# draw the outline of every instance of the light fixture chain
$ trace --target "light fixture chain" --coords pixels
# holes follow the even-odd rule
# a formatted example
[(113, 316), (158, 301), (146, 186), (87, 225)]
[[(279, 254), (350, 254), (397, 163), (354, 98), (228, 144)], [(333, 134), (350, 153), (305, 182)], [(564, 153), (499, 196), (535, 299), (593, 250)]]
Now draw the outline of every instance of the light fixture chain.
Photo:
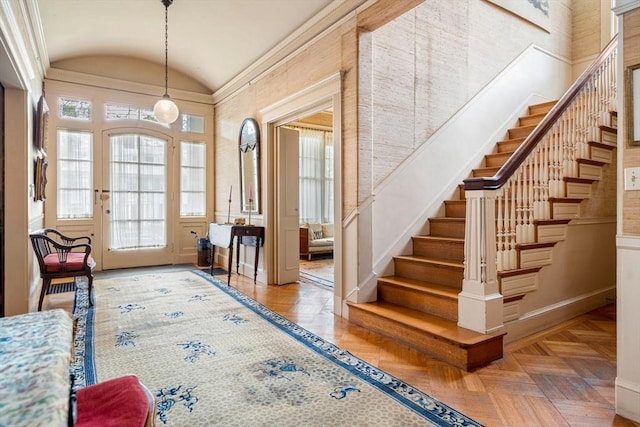
[(165, 95), (168, 95), (168, 5), (171, 3), (165, 3)]

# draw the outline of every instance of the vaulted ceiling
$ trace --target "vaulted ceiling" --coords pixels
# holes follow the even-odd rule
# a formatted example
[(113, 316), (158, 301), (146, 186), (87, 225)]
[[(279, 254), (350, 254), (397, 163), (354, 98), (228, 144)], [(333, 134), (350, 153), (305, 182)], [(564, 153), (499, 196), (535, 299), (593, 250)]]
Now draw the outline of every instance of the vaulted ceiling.
[[(189, 76), (214, 93), (250, 67), (260, 63), (265, 67), (297, 49), (337, 21), (356, 10), (366, 0), (174, 0), (168, 11), (168, 49), (169, 67)], [(128, 56), (164, 64), (164, 18), (165, 8), (161, 0), (37, 0), (37, 7), (45, 48), (44, 67), (70, 58), (100, 55), (115, 55)]]

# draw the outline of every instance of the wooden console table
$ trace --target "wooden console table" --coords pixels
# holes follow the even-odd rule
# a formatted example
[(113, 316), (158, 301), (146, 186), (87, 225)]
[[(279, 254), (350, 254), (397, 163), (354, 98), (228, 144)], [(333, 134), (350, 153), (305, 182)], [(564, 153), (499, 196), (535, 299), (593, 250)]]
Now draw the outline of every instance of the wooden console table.
[(239, 274), (240, 245), (251, 246), (255, 246), (254, 269), (254, 284), (256, 283), (260, 248), (264, 243), (265, 228), (260, 226), (249, 226), (226, 224), (219, 224), (211, 223), (209, 226), (209, 239), (212, 245), (211, 250), (211, 257), (212, 261), (211, 266), (211, 274), (213, 274), (214, 262), (215, 246), (229, 249), (228, 264), (228, 285), (230, 281), (233, 259), (233, 251), (234, 239), (237, 238), (236, 255), (236, 274)]

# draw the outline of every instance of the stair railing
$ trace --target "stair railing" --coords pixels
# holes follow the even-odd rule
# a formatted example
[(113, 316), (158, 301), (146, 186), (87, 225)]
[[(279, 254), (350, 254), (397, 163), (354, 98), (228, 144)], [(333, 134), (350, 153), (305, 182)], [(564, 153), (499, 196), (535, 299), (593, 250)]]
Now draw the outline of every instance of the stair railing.
[(485, 333), (496, 331), (502, 328), (502, 296), (498, 290), (497, 272), (517, 269), (516, 245), (535, 242), (535, 221), (550, 219), (552, 199), (565, 197), (564, 177), (578, 177), (578, 159), (589, 157), (588, 141), (598, 141), (600, 125), (609, 125), (610, 110), (615, 110), (617, 97), (616, 74), (617, 36), (615, 36), (593, 62), (575, 82), (494, 176), (465, 179), (464, 184), (467, 203), (465, 239), (465, 266), (463, 289), (459, 296), (459, 326)]

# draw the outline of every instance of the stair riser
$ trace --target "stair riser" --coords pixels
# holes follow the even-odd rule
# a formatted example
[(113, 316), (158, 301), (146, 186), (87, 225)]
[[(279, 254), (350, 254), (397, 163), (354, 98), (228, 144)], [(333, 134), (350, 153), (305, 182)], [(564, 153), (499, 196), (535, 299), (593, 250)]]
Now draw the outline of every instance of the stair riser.
[(426, 281), (452, 287), (456, 289), (461, 289), (464, 272), (462, 267), (457, 268), (425, 262), (395, 258), (394, 260), (395, 274), (397, 276), (418, 280)]
[(524, 126), (526, 127), (514, 128), (508, 130), (509, 139), (522, 138), (523, 138), (529, 135), (533, 129), (533, 126)]
[(602, 180), (602, 167), (594, 165), (580, 163), (578, 166), (578, 177), (588, 179), (598, 180), (596, 181)]
[(511, 140), (498, 142), (497, 146), (497, 150), (499, 153), (510, 152), (514, 152), (522, 143), (524, 139), (518, 139), (514, 140)]
[(597, 147), (590, 147), (590, 159), (595, 160), (601, 161), (607, 163), (612, 163), (614, 159), (614, 154), (612, 150), (605, 149)]
[(461, 202), (455, 201), (445, 201), (445, 216), (449, 218), (465, 218), (466, 214), (466, 202), (462, 201)]
[(460, 184), (458, 187), (458, 198), (461, 200), (465, 200), (466, 196), (465, 195), (464, 184)]
[(604, 143), (608, 143), (614, 145), (618, 144), (617, 143), (617, 135), (609, 132), (603, 131), (601, 131), (600, 141)]
[(458, 318), (458, 308), (457, 299), (450, 299), (428, 293), (418, 292), (406, 289), (387, 283), (378, 283), (377, 292), (377, 299), (438, 316), (457, 322)]
[(519, 125), (522, 126), (536, 125), (541, 121), (544, 116), (545, 115), (529, 115), (531, 116), (526, 116), (519, 118)]
[(503, 346), (502, 335), (494, 340), (469, 348), (463, 348), (439, 337), (419, 331), (391, 320), (361, 310), (354, 306), (350, 306), (349, 313), (349, 321), (409, 346), (429, 356), (468, 371), (485, 365), (502, 357)]
[(512, 153), (500, 153), (500, 155), (496, 155), (486, 156), (485, 159), (485, 163), (487, 167), (500, 167), (510, 158)]
[(554, 248), (541, 248), (539, 249), (534, 249), (523, 251), (519, 251), (518, 255), (519, 259), (518, 262), (519, 268), (524, 268), (539, 267), (549, 265), (551, 265), (553, 260), (552, 257), (553, 254), (552, 249)]
[(462, 262), (464, 259), (464, 241), (456, 242), (448, 242), (436, 241), (425, 239), (413, 238), (413, 254), (418, 256), (435, 257), (458, 261)]
[(543, 113), (548, 113), (556, 103), (555, 101), (551, 101), (549, 102), (533, 105), (528, 108), (530, 116), (531, 115), (533, 115)]
[(586, 199), (591, 197), (592, 189), (592, 184), (569, 182), (565, 186), (566, 190), (565, 193), (567, 198), (577, 198)]
[(430, 221), (430, 235), (436, 237), (442, 237), (465, 238), (465, 223), (463, 222)]
[(572, 219), (580, 217), (580, 203), (551, 203), (551, 219)]

